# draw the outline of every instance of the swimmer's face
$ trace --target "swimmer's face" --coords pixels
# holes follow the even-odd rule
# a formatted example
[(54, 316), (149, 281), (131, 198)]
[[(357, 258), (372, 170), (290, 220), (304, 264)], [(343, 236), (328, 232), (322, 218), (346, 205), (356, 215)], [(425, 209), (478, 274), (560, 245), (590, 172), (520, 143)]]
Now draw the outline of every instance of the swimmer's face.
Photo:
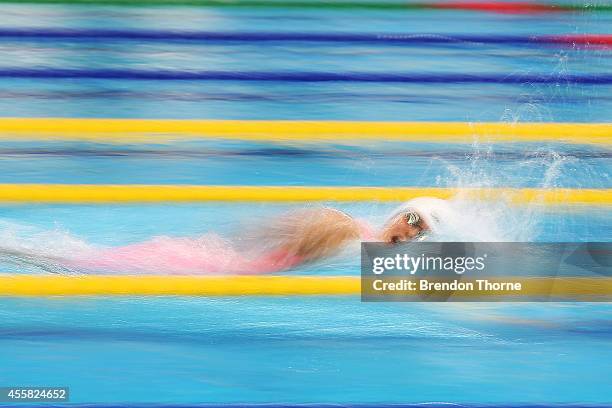
[(409, 224), (404, 214), (400, 214), (387, 223), (381, 234), (381, 240), (386, 243), (391, 244), (396, 244), (402, 242), (410, 241), (416, 238), (422, 233), (427, 231), (428, 227), (422, 219), (415, 225)]

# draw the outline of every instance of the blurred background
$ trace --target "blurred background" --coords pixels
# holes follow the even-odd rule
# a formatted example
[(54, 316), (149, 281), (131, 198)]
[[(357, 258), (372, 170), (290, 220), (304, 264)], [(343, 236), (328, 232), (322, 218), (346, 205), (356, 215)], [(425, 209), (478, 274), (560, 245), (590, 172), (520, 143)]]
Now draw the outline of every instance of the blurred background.
[[(0, 1), (0, 117), (22, 118), (27, 129), (32, 118), (86, 118), (391, 121), (401, 122), (608, 123), (612, 112), (612, 9), (607, 2), (441, 2), (274, 0), (48, 0)], [(612, 309), (606, 304), (481, 304), (475, 305), (361, 304), (357, 298), (91, 298), (0, 298), (0, 385), (68, 385), (74, 402), (107, 403), (310, 403), (422, 402), (505, 403), (610, 403), (612, 396), (609, 385), (612, 331)], [(486, 134), (476, 134), (468, 143), (388, 140), (296, 141), (290, 135), (273, 141), (214, 138), (174, 138), (154, 133), (136, 143), (74, 137), (42, 137), (34, 130), (17, 136), (0, 120), (0, 184), (115, 184), (269, 186), (485, 187), (597, 189), (603, 193), (612, 187), (609, 144), (554, 141), (491, 143)], [(123, 245), (161, 236), (241, 235), (241, 225), (305, 205), (273, 202), (112, 204), (39, 203), (31, 199), (24, 203), (4, 203), (0, 208), (1, 247), (59, 257), (89, 248)], [(559, 242), (610, 241), (610, 202), (603, 205), (513, 208), (494, 203), (466, 206), (466, 216), (477, 218), (472, 234), (477, 239)], [(358, 275), (359, 260), (354, 253), (324, 263), (305, 266), (288, 273), (326, 275)], [(372, 201), (333, 204), (378, 226), (397, 204)], [(3, 273), (50, 273), (38, 264), (13, 263), (1, 261)]]

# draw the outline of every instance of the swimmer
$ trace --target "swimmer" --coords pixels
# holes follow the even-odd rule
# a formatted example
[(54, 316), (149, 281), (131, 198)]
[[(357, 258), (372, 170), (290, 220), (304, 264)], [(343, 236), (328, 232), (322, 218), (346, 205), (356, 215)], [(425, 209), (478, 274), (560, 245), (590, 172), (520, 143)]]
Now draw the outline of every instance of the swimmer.
[(404, 242), (424, 239), (438, 230), (444, 220), (450, 217), (448, 204), (443, 200), (423, 197), (412, 200), (395, 210), (379, 230), (374, 229), (366, 222), (337, 209), (326, 207), (297, 210), (263, 222), (249, 229), (242, 230), (236, 240), (230, 241), (213, 234), (206, 234), (197, 238), (181, 237), (156, 237), (146, 241), (115, 247), (98, 247), (86, 246), (63, 258), (53, 258), (43, 254), (37, 255), (31, 251), (6, 252), (14, 263), (41, 264), (47, 272), (50, 265), (61, 274), (62, 267), (74, 273), (127, 273), (198, 274), (256, 274), (280, 272), (305, 264), (331, 257), (353, 242), (366, 241), (378, 241), (393, 245)]

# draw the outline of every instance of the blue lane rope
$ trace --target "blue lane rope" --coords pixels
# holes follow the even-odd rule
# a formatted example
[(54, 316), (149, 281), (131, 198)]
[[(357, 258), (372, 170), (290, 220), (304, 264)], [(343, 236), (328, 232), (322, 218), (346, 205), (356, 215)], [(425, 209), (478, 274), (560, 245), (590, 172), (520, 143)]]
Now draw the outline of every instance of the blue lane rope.
[(330, 72), (299, 72), (289, 71), (285, 72), (233, 71), (191, 71), (112, 69), (67, 69), (55, 68), (21, 69), (0, 69), (0, 78), (57, 79), (105, 79), (128, 80), (175, 80), (198, 81), (255, 81), (278, 82), (343, 82), (388, 83), (444, 83), (451, 84), (474, 83), (509, 84), (571, 84), (604, 85), (612, 84), (612, 74), (568, 74), (556, 75), (534, 74), (510, 74), (430, 73), (395, 73), (349, 72), (340, 73)]
[[(68, 40), (90, 42), (101, 42), (109, 40), (170, 41), (225, 42), (304, 42), (369, 43), (397, 45), (454, 44), (470, 43), (475, 44), (497, 44), (518, 45), (541, 44), (561, 44), (570, 45), (575, 41), (571, 37), (566, 39), (562, 36), (481, 35), (460, 34), (456, 35), (440, 34), (367, 33), (350, 33), (250, 32), (214, 32), (139, 30), (74, 29), (0, 29), (0, 39), (52, 41), (64, 39)], [(602, 40), (599, 35), (593, 35), (594, 44), (600, 44)], [(583, 42), (587, 40), (592, 36), (586, 35), (581, 37)]]
[(119, 30), (80, 29), (76, 30), (56, 29), (0, 29), (0, 38), (11, 39), (34, 39), (38, 40), (53, 39), (92, 40), (100, 39), (165, 41), (170, 40), (259, 42), (272, 41), (301, 41), (324, 42), (364, 42), (416, 44), (469, 42), (484, 43), (519, 44), (537, 42), (545, 42), (545, 38), (539, 38), (535, 36), (492, 36), (472, 35), (386, 34), (322, 33), (285, 33), (263, 32), (187, 32), (183, 31)]
[[(214, 157), (222, 158), (239, 156), (260, 157), (323, 158), (350, 159), (377, 158), (401, 158), (406, 157), (429, 158), (442, 158), (452, 160), (465, 159), (466, 152), (461, 150), (429, 151), (402, 150), (384, 151), (369, 150), (363, 151), (314, 149), (292, 148), (264, 148), (242, 149), (196, 149), (192, 148), (183, 150), (177, 149), (126, 149), (116, 148), (112, 149), (100, 148), (9, 148), (0, 150), (0, 156), (22, 156), (45, 157), (70, 156), (77, 157), (116, 157), (120, 159), (136, 156), (155, 157), (180, 157), (191, 158)], [(612, 159), (612, 152), (601, 152), (577, 150), (570, 150), (566, 152), (567, 157), (589, 160), (594, 159)], [(539, 153), (497, 151), (494, 157), (499, 160), (522, 160), (540, 157)]]

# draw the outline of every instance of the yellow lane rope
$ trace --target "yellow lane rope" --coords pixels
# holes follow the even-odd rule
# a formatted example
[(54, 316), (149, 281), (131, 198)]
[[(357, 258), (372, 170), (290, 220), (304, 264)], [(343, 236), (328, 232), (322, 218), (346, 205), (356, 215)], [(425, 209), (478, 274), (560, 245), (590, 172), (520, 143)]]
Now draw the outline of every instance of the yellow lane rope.
[(194, 185), (80, 185), (58, 184), (0, 184), (0, 202), (11, 203), (130, 203), (235, 201), (288, 202), (342, 201), (350, 202), (367, 201), (403, 201), (422, 196), (449, 198), (458, 194), (462, 197), (474, 199), (506, 199), (515, 204), (538, 203), (544, 205), (582, 204), (587, 205), (612, 205), (612, 189), (535, 189), (531, 188), (517, 189), (508, 188), (486, 189), (457, 189), (417, 187), (361, 187), (279, 186), (216, 186)]
[[(77, 296), (81, 295), (166, 296), (178, 295), (193, 296), (291, 296), (314, 295), (359, 295), (361, 291), (361, 282), (359, 277), (339, 276), (155, 276), (148, 275), (136, 276), (107, 276), (101, 275), (91, 276), (23, 275), (0, 275), (0, 296)], [(522, 287), (521, 291), (492, 291), (476, 290), (462, 293), (457, 292), (453, 295), (463, 297), (508, 295), (519, 296), (556, 296), (573, 298), (583, 296), (612, 296), (612, 278), (529, 278), (499, 277), (488, 281), (521, 283)], [(416, 291), (415, 295), (422, 294)]]
[(375, 140), (386, 141), (437, 142), (471, 143), (477, 140), (481, 142), (557, 142), (583, 144), (612, 144), (612, 123), (507, 123), (503, 122), (481, 123), (455, 122), (374, 122), (352, 121), (268, 121), (234, 120), (167, 120), (145, 119), (84, 119), (62, 118), (0, 118), (0, 140), (72, 140), (109, 143), (163, 142), (172, 140), (217, 138), (262, 141), (283, 142), (299, 141), (303, 142)]
[(187, 295), (210, 296), (271, 295), (348, 295), (360, 293), (360, 279), (353, 277), (319, 277), (253, 276), (211, 277), (179, 276), (86, 276), (72, 277), (66, 276), (0, 275), (0, 296), (34, 296), (57, 295)]

